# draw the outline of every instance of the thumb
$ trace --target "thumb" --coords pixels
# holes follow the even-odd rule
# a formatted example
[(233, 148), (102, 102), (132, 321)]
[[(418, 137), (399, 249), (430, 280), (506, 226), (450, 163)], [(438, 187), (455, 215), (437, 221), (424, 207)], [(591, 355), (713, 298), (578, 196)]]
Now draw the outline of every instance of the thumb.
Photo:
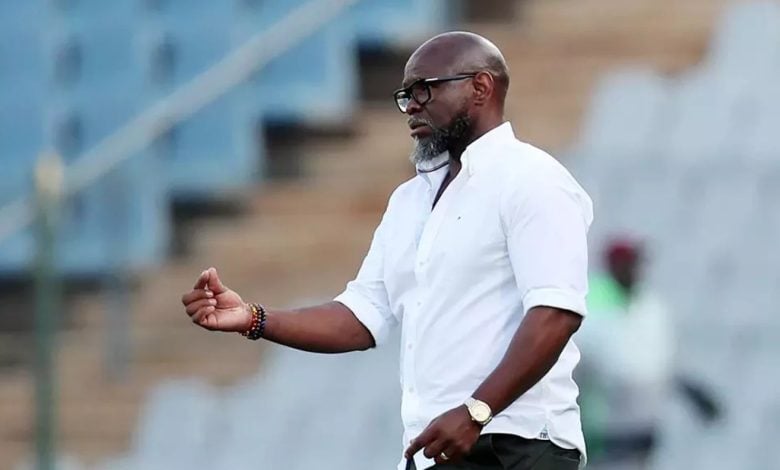
[(228, 290), (222, 283), (218, 276), (217, 270), (212, 267), (207, 271), (209, 272), (208, 283), (208, 288), (215, 294), (220, 294)]

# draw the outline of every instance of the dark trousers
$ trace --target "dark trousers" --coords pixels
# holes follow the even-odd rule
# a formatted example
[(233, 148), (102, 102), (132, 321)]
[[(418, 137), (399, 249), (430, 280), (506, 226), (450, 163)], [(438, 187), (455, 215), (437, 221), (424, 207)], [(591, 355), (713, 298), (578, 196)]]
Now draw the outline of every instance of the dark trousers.
[[(580, 455), (579, 451), (564, 449), (546, 440), (531, 440), (508, 434), (486, 434), (481, 436), (469, 454), (461, 461), (457, 463), (448, 463), (436, 465), (430, 469), (438, 470), (578, 470)], [(406, 469), (416, 470), (414, 463), (410, 462)]]

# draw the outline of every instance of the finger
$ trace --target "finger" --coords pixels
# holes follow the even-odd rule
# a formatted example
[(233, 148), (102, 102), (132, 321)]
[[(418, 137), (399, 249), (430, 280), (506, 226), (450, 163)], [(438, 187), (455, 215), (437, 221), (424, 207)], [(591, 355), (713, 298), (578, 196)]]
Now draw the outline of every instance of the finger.
[(410, 459), (433, 440), (433, 433), (427, 428), (426, 430), (414, 439), (413, 439), (408, 447), (405, 452), (405, 458)]
[[(440, 458), (440, 455), (447, 446), (447, 442), (441, 439), (436, 439), (431, 442), (425, 446), (423, 453), (424, 456), (429, 459)], [(443, 463), (444, 459), (441, 459)]]
[(209, 298), (207, 299), (203, 299), (195, 301), (191, 303), (186, 306), (185, 310), (188, 314), (192, 316), (199, 310), (204, 307), (211, 306), (216, 306), (216, 300)]
[[(455, 463), (460, 461), (463, 457), (456, 445), (451, 444), (444, 446), (444, 449), (437, 453), (434, 459), (437, 464), (450, 463)], [(447, 457), (446, 460), (443, 455)]]
[(212, 306), (204, 306), (196, 311), (196, 313), (191, 317), (194, 324), (195, 323), (200, 324), (203, 318), (207, 315), (214, 313), (216, 307)]
[(197, 300), (205, 298), (212, 298), (214, 294), (211, 291), (203, 289), (195, 289), (187, 293), (182, 296), (182, 302), (185, 306)]
[(215, 294), (220, 294), (228, 290), (222, 283), (219, 277), (216, 269), (212, 267), (207, 270), (208, 274), (208, 288)]
[(194, 289), (202, 289), (206, 287), (208, 283), (209, 276), (209, 272), (208, 270), (204, 270), (200, 275), (197, 280), (193, 288)]

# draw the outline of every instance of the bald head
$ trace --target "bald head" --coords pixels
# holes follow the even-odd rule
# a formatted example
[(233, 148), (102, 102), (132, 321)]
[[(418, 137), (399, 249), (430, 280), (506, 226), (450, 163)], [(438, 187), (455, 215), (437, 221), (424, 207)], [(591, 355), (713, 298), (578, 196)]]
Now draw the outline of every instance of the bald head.
[(507, 64), (501, 52), (496, 45), (484, 37), (474, 33), (461, 31), (441, 33), (423, 43), (412, 55), (406, 65), (406, 71), (422, 62), (430, 64), (433, 68), (441, 70), (436, 74), (440, 76), (469, 72), (488, 72), (493, 78), (495, 82), (495, 99), (503, 106), (509, 85), (509, 73)]
[(432, 160), (446, 150), (451, 158), (456, 160), (471, 142), (500, 125), (504, 119), (504, 105), (509, 84), (508, 69), (503, 55), (493, 43), (481, 36), (467, 32), (448, 32), (434, 37), (423, 44), (410, 56), (404, 71), (403, 87), (395, 92), (394, 96), (400, 110), (409, 116), (408, 124), (412, 130), (411, 134), (416, 143), (411, 159), (416, 163)]

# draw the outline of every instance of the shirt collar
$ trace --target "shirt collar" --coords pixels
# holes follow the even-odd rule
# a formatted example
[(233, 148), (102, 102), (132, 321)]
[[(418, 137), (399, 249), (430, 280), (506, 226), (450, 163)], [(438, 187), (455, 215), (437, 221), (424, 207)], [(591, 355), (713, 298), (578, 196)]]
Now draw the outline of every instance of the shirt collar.
[(495, 147), (516, 139), (511, 123), (507, 121), (489, 131), (470, 144), (463, 153), (461, 157), (461, 161), (464, 169), (468, 171), (469, 176), (474, 174), (478, 170), (480, 166), (487, 163), (486, 157), (492, 154)]
[[(485, 160), (484, 156), (490, 154), (493, 147), (508, 141), (516, 139), (511, 123), (507, 121), (489, 131), (473, 142), (469, 145), (461, 156), (462, 168), (466, 170), (470, 177)], [(435, 186), (435, 183), (440, 183), (449, 164), (449, 152), (444, 152), (433, 159), (416, 164), (416, 168), (417, 174), (423, 178), (429, 186)]]
[(434, 158), (430, 160), (418, 163), (416, 166), (417, 173), (431, 188), (436, 187), (440, 184), (443, 179), (443, 175), (448, 171), (449, 165), (449, 153), (445, 151)]

